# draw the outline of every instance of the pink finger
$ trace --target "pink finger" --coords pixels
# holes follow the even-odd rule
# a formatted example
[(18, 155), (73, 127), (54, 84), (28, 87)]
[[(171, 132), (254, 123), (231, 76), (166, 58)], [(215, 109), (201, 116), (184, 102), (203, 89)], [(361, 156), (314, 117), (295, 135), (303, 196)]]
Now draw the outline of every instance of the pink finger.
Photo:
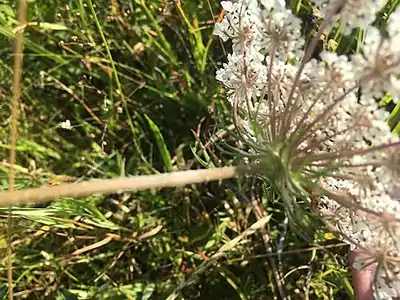
[(373, 300), (372, 279), (372, 273), (375, 266), (371, 265), (361, 271), (352, 267), (356, 257), (360, 254), (357, 250), (355, 251), (350, 251), (349, 255), (349, 259), (352, 270), (352, 278), (355, 296), (355, 300)]

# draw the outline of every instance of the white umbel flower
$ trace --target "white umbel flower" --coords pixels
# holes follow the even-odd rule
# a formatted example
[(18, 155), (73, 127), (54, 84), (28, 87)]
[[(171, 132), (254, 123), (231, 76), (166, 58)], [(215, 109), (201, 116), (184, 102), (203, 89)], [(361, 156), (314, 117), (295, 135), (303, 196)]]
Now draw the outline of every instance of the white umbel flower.
[(320, 7), (323, 12), (325, 16), (332, 15), (337, 15), (337, 18), (339, 18), (342, 33), (346, 35), (351, 33), (354, 28), (360, 28), (364, 29), (368, 27), (375, 19), (375, 15), (382, 7), (386, 1), (384, 0), (315, 0), (314, 2)]
[(262, 10), (260, 10), (258, 23), (259, 34), (260, 38), (259, 43), (262, 50), (269, 55), (281, 56), (283, 59), (287, 58), (298, 57), (303, 49), (304, 44), (304, 40), (301, 36), (301, 23), (299, 19), (291, 13), (291, 11), (285, 8), (284, 3), (269, 3), (272, 2), (279, 2), (277, 1), (266, 1)]
[(251, 100), (255, 96), (259, 96), (264, 89), (267, 71), (266, 67), (262, 62), (264, 58), (261, 54), (256, 51), (248, 51), (244, 54), (234, 53), (228, 55), (228, 63), (224, 64), (222, 69), (218, 70), (216, 75), (216, 79), (222, 82), (229, 91), (230, 95), (233, 95), (239, 97), (240, 101), (244, 101)]
[(394, 26), (390, 26), (389, 37), (383, 37), (380, 31), (376, 27), (371, 27), (367, 30), (363, 48), (361, 53), (354, 55), (352, 59), (354, 66), (354, 70), (362, 88), (362, 94), (368, 98), (374, 97), (377, 98), (381, 97), (386, 93), (391, 94), (395, 100), (400, 96), (400, 84), (398, 78), (400, 74), (400, 30), (394, 30)]
[(258, 19), (257, 16), (257, 0), (248, 0), (246, 1), (233, 2), (227, 1), (222, 1), (221, 3), (222, 7), (226, 10), (226, 14), (221, 23), (216, 24), (214, 31), (214, 35), (218, 35), (223, 41), (232, 40), (234, 49), (238, 50), (254, 46), (255, 41), (258, 39), (258, 32), (256, 24)]
[(224, 84), (233, 108), (235, 122), (243, 140), (250, 148), (247, 159), (263, 165), (263, 175), (282, 192), (282, 199), (290, 215), (296, 215), (296, 200), (300, 197), (307, 198), (309, 190), (318, 194), (323, 205), (320, 209), (327, 221), (354, 248), (359, 248), (364, 252), (356, 262), (355, 267), (362, 268), (371, 263), (377, 264), (374, 294), (383, 295), (385, 300), (400, 297), (400, 259), (398, 255), (400, 245), (400, 138), (393, 136), (387, 123), (388, 113), (380, 108), (376, 100), (388, 93), (395, 97), (400, 95), (398, 79), (400, 72), (400, 37), (399, 12), (389, 20), (386, 36), (370, 25), (384, 0), (324, 0), (316, 1), (322, 8), (326, 16), (327, 28), (335, 25), (335, 21), (339, 21), (345, 33), (356, 27), (366, 28), (366, 37), (360, 53), (350, 57), (326, 51), (311, 59), (319, 33), (304, 50), (300, 30), (300, 21), (286, 8), (283, 0), (239, 0), (235, 2), (222, 2), (227, 14), (214, 32), (224, 40), (231, 40), (233, 44), (232, 53), (228, 55), (228, 60), (218, 72), (216, 78)]

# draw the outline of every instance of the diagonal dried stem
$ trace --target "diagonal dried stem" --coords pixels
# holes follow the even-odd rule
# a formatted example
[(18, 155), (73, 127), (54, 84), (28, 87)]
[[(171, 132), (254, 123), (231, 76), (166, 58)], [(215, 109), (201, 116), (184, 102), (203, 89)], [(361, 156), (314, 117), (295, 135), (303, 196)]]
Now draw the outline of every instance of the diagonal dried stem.
[(228, 167), (200, 170), (192, 170), (169, 173), (153, 175), (146, 175), (123, 178), (96, 180), (85, 181), (87, 182), (65, 184), (57, 186), (48, 186), (36, 188), (32, 188), (11, 192), (4, 192), (0, 193), (0, 206), (14, 205), (32, 203), (39, 203), (51, 201), (63, 197), (68, 197), (75, 198), (88, 196), (94, 194), (103, 194), (124, 191), (137, 191), (155, 188), (163, 188), (181, 186), (191, 184), (228, 179), (240, 176), (253, 171), (255, 168), (251, 166), (238, 166), (236, 167)]

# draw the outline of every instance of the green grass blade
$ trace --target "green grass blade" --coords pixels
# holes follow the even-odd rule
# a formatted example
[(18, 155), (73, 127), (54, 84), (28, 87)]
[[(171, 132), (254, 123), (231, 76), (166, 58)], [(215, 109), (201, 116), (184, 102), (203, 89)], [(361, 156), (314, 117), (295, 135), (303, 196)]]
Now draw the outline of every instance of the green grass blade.
[(164, 164), (168, 172), (172, 172), (173, 171), (172, 160), (169, 152), (166, 145), (165, 141), (161, 132), (157, 125), (146, 115), (145, 116), (145, 117), (154, 136), (156, 143), (158, 147)]

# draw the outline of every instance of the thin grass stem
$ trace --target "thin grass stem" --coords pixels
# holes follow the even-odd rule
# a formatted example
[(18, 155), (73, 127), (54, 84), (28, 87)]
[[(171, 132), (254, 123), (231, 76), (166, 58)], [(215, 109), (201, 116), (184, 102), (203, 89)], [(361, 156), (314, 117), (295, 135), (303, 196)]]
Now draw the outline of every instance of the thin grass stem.
[[(14, 167), (16, 162), (16, 146), (18, 131), (18, 116), (21, 93), (21, 82), (23, 62), (24, 36), (24, 25), (26, 24), (27, 4), (26, 0), (20, 0), (18, 11), (18, 20), (19, 28), (16, 33), (15, 38), (14, 63), (13, 74), (12, 92), (13, 96), (12, 98), (11, 115), (10, 141), (9, 162), (9, 193), (12, 195), (15, 183), (15, 171)], [(13, 287), (12, 258), (13, 254), (12, 247), (12, 227), (11, 206), (8, 213), (7, 239), (8, 237), (7, 250), (7, 271), (8, 293), (8, 299), (13, 300)]]

